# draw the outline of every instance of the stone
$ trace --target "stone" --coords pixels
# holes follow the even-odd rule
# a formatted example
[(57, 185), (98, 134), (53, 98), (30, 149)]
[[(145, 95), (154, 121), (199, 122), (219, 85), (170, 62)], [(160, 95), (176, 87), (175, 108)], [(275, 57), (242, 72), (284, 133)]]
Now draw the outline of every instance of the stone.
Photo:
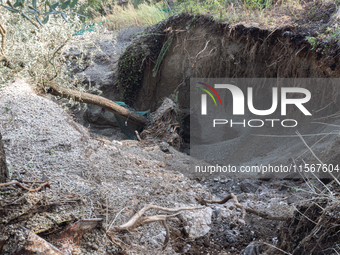
[(166, 153), (170, 151), (169, 150), (170, 145), (168, 143), (164, 142), (163, 142), (159, 144), (159, 148), (162, 149), (160, 150)]
[(187, 222), (187, 226), (185, 228), (186, 233), (187, 233), (189, 238), (197, 238), (205, 235), (210, 231), (210, 227), (213, 210), (209, 207), (206, 207), (208, 208), (198, 210), (190, 211), (183, 212), (183, 219)]

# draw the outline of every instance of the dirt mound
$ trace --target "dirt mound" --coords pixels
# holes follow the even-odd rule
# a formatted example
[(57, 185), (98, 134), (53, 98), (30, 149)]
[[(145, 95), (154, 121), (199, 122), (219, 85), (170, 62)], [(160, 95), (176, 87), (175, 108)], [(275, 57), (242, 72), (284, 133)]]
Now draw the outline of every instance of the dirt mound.
[[(86, 218), (102, 218), (104, 226), (108, 227), (112, 223), (119, 225), (127, 221), (138, 210), (150, 203), (166, 207), (173, 207), (198, 204), (193, 196), (204, 189), (195, 182), (186, 178), (175, 170), (189, 165), (189, 157), (169, 147), (166, 154), (157, 147), (144, 147), (136, 141), (120, 141), (91, 137), (86, 129), (73, 121), (71, 117), (57, 104), (47, 98), (36, 95), (29, 84), (18, 81), (1, 89), (0, 108), (2, 118), (0, 128), (6, 152), (10, 180), (29, 181), (40, 181), (46, 177), (51, 183), (51, 188), (37, 192), (29, 192), (13, 186), (0, 187), (0, 229), (0, 242), (1, 254), (12, 254), (16, 248), (15, 238), (21, 238), (11, 230), (13, 225), (20, 225), (41, 236), (57, 246), (54, 236), (78, 220)], [(127, 249), (138, 254), (150, 254), (154, 250), (162, 247), (162, 242), (154, 238), (165, 230), (161, 224), (146, 225), (146, 231), (126, 233), (118, 237)], [(80, 248), (81, 254), (116, 254), (121, 249), (105, 237), (105, 233), (101, 228), (84, 236)], [(174, 253), (169, 245), (168, 254)]]
[(240, 25), (233, 26), (228, 24), (218, 22), (204, 16), (197, 16), (186, 14), (181, 14), (170, 18), (146, 29), (143, 35), (137, 38), (126, 50), (119, 60), (118, 80), (122, 90), (124, 99), (137, 109), (149, 109), (154, 110), (162, 103), (156, 99), (170, 96), (178, 91), (178, 100), (182, 108), (189, 109), (189, 84), (190, 78), (253, 78), (258, 77), (275, 78), (279, 77), (298, 78), (312, 78), (317, 77), (322, 78), (339, 77), (339, 67), (337, 63), (339, 59), (337, 44), (328, 45), (315, 51), (305, 38), (315, 31), (299, 27), (284, 27), (273, 30), (268, 30)]

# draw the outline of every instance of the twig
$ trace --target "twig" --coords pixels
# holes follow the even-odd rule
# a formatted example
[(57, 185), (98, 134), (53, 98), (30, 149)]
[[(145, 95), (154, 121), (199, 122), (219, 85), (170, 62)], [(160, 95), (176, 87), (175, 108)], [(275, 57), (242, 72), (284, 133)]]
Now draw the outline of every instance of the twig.
[(166, 235), (163, 246), (163, 249), (164, 251), (169, 241), (170, 237), (170, 233), (169, 228), (166, 222), (166, 220), (165, 220), (163, 221), (162, 222), (162, 223), (166, 230)]
[(118, 246), (122, 251), (124, 250), (120, 244), (113, 240), (112, 236), (108, 233), (106, 233), (106, 234), (111, 242)]
[(50, 182), (46, 182), (44, 183), (39, 187), (35, 189), (30, 189), (22, 185), (20, 182), (16, 181), (11, 181), (13, 182), (5, 183), (0, 183), (0, 187), (13, 185), (14, 184), (22, 188), (23, 189), (27, 190), (31, 192), (39, 191), (41, 189), (46, 186), (46, 187), (50, 188), (51, 183)]
[(266, 219), (271, 220), (285, 221), (290, 218), (283, 217), (273, 216), (267, 213), (261, 212), (245, 206), (239, 203), (237, 197), (233, 194), (231, 193), (221, 200), (203, 200), (204, 203), (212, 203), (223, 204), (230, 200), (232, 198), (236, 206), (237, 207), (241, 209), (242, 209), (242, 218), (246, 217), (245, 216), (245, 212), (251, 213)]
[(22, 182), (27, 184), (34, 183), (46, 183), (46, 181), (22, 181)]
[(117, 218), (124, 209), (126, 209), (126, 207), (125, 207), (119, 211), (112, 222), (109, 226), (107, 230), (107, 232), (110, 231), (111, 228)]
[[(311, 149), (303, 138), (301, 134), (297, 131), (296, 132), (296, 133), (305, 145), (310, 151), (314, 157), (318, 160), (321, 165), (324, 165), (322, 161), (318, 158), (312, 149)], [(336, 181), (339, 186), (340, 186), (340, 182), (339, 181), (332, 173), (328, 171), (328, 172), (332, 178)]]
[(195, 64), (196, 64), (198, 56), (205, 51), (207, 47), (210, 42), (210, 41), (211, 40), (207, 41), (204, 48), (202, 49), (204, 50), (202, 50), (196, 55), (194, 63), (192, 65), (193, 68)]
[(140, 143), (141, 141), (141, 139), (137, 130), (135, 130), (135, 133), (137, 138)]
[[(141, 210), (132, 217), (129, 221), (122, 225), (113, 227), (113, 231), (116, 232), (124, 230), (136, 228), (138, 226), (148, 223), (159, 221), (163, 221), (173, 217), (177, 216), (180, 211), (185, 210), (189, 210), (202, 209), (206, 207), (189, 207), (173, 208), (169, 208), (161, 207), (151, 204), (150, 204), (141, 209)], [(147, 211), (151, 209), (154, 209), (162, 211), (176, 213), (172, 215), (161, 215), (147, 216), (141, 219), (141, 218), (144, 214)]]
[(7, 32), (5, 28), (3, 27), (1, 23), (0, 24), (0, 33), (2, 37), (2, 46), (1, 51), (2, 49), (2, 54), (0, 55), (5, 55), (5, 48), (6, 36)]

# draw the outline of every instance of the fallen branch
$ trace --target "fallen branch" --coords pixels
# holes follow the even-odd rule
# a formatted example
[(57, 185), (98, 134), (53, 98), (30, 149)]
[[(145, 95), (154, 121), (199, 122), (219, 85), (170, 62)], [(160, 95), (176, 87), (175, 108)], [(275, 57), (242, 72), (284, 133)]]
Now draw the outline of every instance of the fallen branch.
[[(152, 204), (148, 205), (147, 205), (134, 215), (129, 221), (122, 225), (118, 226), (114, 226), (112, 231), (117, 232), (130, 229), (134, 229), (139, 226), (149, 223), (156, 222), (161, 222), (165, 229), (166, 230), (166, 234), (163, 246), (163, 250), (165, 249), (169, 241), (170, 237), (170, 231), (166, 221), (167, 221), (167, 219), (173, 218), (179, 215), (180, 211), (187, 210), (188, 210), (202, 209), (206, 207), (191, 207), (173, 208), (169, 208), (161, 207)], [(160, 215), (146, 216), (142, 218), (142, 217), (146, 211), (151, 210), (149, 209), (154, 209), (172, 213), (174, 213), (175, 214), (167, 215)], [(109, 235), (109, 230), (111, 227), (111, 225), (107, 231), (107, 235), (113, 243), (117, 244), (122, 250), (122, 246), (113, 241), (112, 236)]]
[(237, 207), (241, 209), (242, 209), (242, 218), (244, 219), (246, 211), (247, 212), (259, 216), (266, 219), (271, 220), (285, 221), (290, 218), (285, 217), (281, 217), (273, 216), (267, 213), (258, 211), (243, 205), (239, 203), (238, 199), (237, 198), (234, 194), (231, 193), (221, 200), (202, 200), (203, 203), (212, 203), (223, 204), (230, 200), (232, 198), (236, 206)]
[(4, 183), (0, 183), (0, 187), (9, 186), (14, 184), (18, 186), (23, 189), (27, 190), (31, 192), (35, 192), (38, 191), (44, 187), (46, 187), (50, 188), (51, 183), (50, 182), (46, 182), (44, 183), (39, 187), (35, 189), (31, 189), (24, 186), (19, 182), (17, 181), (11, 181), (13, 182)]
[(5, 44), (7, 32), (5, 28), (3, 27), (1, 23), (0, 24), (0, 33), (2, 37), (2, 41), (1, 50), (2, 51), (0, 55), (5, 55)]
[(119, 105), (112, 101), (103, 97), (91, 94), (70, 89), (60, 86), (53, 80), (43, 84), (46, 89), (48, 86), (47, 92), (53, 95), (61, 97), (70, 99), (71, 98), (76, 101), (83, 103), (93, 104), (101, 107), (123, 118), (141, 126), (147, 125), (148, 119)]
[[(133, 228), (132, 229), (144, 224), (159, 221), (164, 221), (170, 218), (172, 218), (178, 215), (178, 212), (185, 210), (189, 210), (202, 209), (206, 207), (191, 207), (173, 208), (169, 208), (161, 207), (151, 204), (150, 204), (141, 209), (141, 210), (132, 217), (129, 221), (122, 225), (113, 227), (113, 231), (116, 232)], [(151, 210), (149, 209), (154, 209), (163, 211), (168, 212), (174, 213), (176, 214), (168, 215), (161, 215), (147, 216), (143, 218), (140, 218), (143, 216), (146, 211)]]

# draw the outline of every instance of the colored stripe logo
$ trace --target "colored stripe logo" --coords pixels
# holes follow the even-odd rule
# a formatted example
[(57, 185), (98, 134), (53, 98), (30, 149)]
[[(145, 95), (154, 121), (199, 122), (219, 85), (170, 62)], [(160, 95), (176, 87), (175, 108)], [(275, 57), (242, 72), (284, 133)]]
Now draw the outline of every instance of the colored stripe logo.
[[(212, 91), (217, 97), (222, 107), (222, 102), (220, 97), (216, 90), (211, 86), (207, 84), (200, 82), (196, 82), (198, 83), (205, 86), (206, 87)], [(213, 100), (215, 104), (216, 107), (217, 105), (217, 103), (212, 93), (206, 89), (199, 87), (196, 88), (200, 89), (208, 94)]]

